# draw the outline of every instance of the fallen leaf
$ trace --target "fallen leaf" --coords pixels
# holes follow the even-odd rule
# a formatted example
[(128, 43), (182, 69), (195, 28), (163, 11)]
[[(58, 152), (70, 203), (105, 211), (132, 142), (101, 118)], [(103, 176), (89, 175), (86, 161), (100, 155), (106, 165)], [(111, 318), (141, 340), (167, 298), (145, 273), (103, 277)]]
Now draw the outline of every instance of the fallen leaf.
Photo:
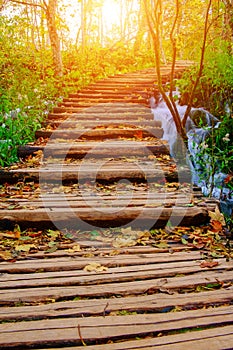
[(36, 248), (37, 247), (33, 244), (26, 244), (22, 245), (19, 245), (15, 247), (15, 249), (16, 251), (29, 252), (32, 248)]
[(214, 212), (210, 211), (208, 213), (211, 219), (211, 223), (213, 221), (219, 221), (222, 225), (223, 226), (227, 225), (226, 224), (225, 221), (224, 216), (220, 211), (217, 205), (215, 208), (215, 211)]
[(93, 262), (93, 263), (86, 265), (83, 270), (87, 272), (101, 272), (106, 271), (109, 269), (106, 267), (101, 265), (101, 264)]
[(219, 265), (220, 264), (216, 261), (203, 261), (200, 265), (201, 268), (207, 268), (205, 267), (209, 268), (212, 268)]
[(49, 249), (44, 252), (48, 253), (55, 253), (53, 252), (57, 251), (58, 247), (58, 245), (55, 245), (53, 246)]
[(133, 238), (125, 238), (117, 237), (113, 243), (113, 247), (118, 248), (124, 247), (128, 247), (135, 246), (137, 243), (137, 241), (132, 239)]
[(222, 223), (219, 221), (215, 220), (211, 220), (211, 228), (212, 226), (211, 230), (212, 232), (216, 232), (217, 233), (222, 231), (223, 227)]
[(227, 184), (232, 181), (233, 177), (232, 175), (226, 175), (228, 176), (224, 179), (224, 183)]
[(81, 250), (81, 249), (80, 245), (76, 244), (78, 245), (74, 245), (72, 248), (65, 250), (66, 252), (71, 253), (80, 252)]
[(12, 259), (12, 255), (11, 252), (7, 251), (0, 251), (0, 258), (2, 258), (4, 260), (11, 260)]
[(0, 233), (0, 237), (12, 239), (16, 239), (20, 238), (20, 234), (17, 230), (16, 232), (12, 231), (8, 231), (6, 232)]
[(50, 228), (47, 232), (47, 235), (52, 238), (55, 239), (58, 237), (59, 237), (60, 233), (60, 231), (58, 230), (50, 230)]
[(129, 235), (133, 234), (132, 228), (130, 227), (126, 227), (128, 228), (122, 228), (121, 230), (122, 234)]
[(141, 130), (139, 130), (134, 133), (134, 137), (141, 140), (143, 137), (143, 131)]
[(168, 246), (167, 242), (161, 242), (157, 244), (152, 245), (160, 249), (167, 249), (168, 247)]

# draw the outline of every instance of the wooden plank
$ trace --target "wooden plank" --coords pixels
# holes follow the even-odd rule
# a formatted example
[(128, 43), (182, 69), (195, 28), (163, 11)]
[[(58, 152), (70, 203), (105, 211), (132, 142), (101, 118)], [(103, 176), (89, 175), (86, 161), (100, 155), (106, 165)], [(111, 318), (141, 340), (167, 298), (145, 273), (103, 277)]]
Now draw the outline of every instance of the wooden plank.
[(51, 121), (55, 120), (60, 119), (71, 121), (82, 122), (88, 121), (99, 122), (103, 122), (111, 120), (114, 122), (119, 121), (126, 122), (128, 119), (129, 123), (131, 121), (136, 121), (140, 122), (145, 121), (153, 121), (154, 119), (153, 115), (150, 113), (138, 113), (133, 112), (119, 113), (113, 113), (109, 112), (97, 113), (92, 110), (88, 113), (88, 109), (78, 112), (69, 113), (63, 112), (55, 112), (49, 113), (47, 121)]
[(154, 181), (160, 180), (162, 182), (168, 181), (169, 182), (174, 182), (178, 181), (178, 178), (182, 176), (183, 181), (190, 182), (191, 177), (190, 173), (185, 171), (185, 169), (180, 172), (170, 166), (163, 166), (156, 168), (154, 164), (149, 167), (145, 165), (142, 169), (139, 164), (134, 164), (125, 162), (122, 166), (113, 165), (109, 164), (102, 167), (98, 167), (98, 163), (90, 165), (87, 163), (71, 166), (65, 166), (46, 165), (39, 168), (26, 168), (7, 171), (2, 171), (0, 174), (1, 181), (8, 181), (13, 175), (15, 179), (24, 177), (31, 178), (37, 181), (39, 180), (44, 181), (55, 182), (62, 179), (68, 181), (73, 180), (84, 181), (93, 180), (97, 181), (101, 180), (112, 181), (117, 181), (121, 179), (145, 180)]
[[(163, 208), (174, 207), (183, 207), (185, 208), (191, 205), (194, 208), (193, 199), (189, 196), (183, 198), (176, 197), (175, 199), (167, 198), (163, 200), (153, 199), (123, 199), (111, 198), (111, 196), (105, 200), (102, 198), (89, 197), (89, 199), (84, 195), (79, 197), (72, 200), (61, 194), (58, 200), (42, 196), (41, 200), (32, 199), (26, 200), (13, 200), (15, 199), (4, 201), (0, 206), (0, 210), (4, 210), (9, 213), (13, 210), (30, 210), (48, 208), (54, 210), (57, 208), (64, 208), (65, 211), (68, 207), (73, 209), (76, 208), (99, 208), (101, 211), (101, 208), (112, 208), (112, 213), (116, 209), (118, 212), (119, 208), (125, 208), (127, 211), (129, 207), (150, 208), (158, 208), (165, 207)], [(203, 207), (206, 209), (207, 207), (209, 211), (214, 211), (216, 207), (216, 202), (210, 203), (207, 204), (204, 200), (202, 203), (198, 203), (198, 208)]]
[[(25, 209), (30, 206), (30, 210), (35, 209), (51, 207), (58, 208), (63, 208), (67, 205), (72, 208), (85, 208), (90, 207), (90, 200), (91, 202), (91, 206), (96, 208), (97, 206), (102, 207), (106, 206), (107, 207), (111, 206), (113, 208), (118, 207), (116, 208), (123, 207), (128, 208), (129, 206), (142, 207), (140, 206), (154, 208), (163, 206), (166, 207), (171, 207), (177, 205), (186, 207), (192, 204), (192, 199), (190, 196), (185, 198), (176, 198), (172, 200), (169, 198), (165, 198), (165, 200), (152, 199), (151, 198), (149, 202), (147, 199), (117, 199), (113, 199), (109, 196), (106, 203), (102, 198), (95, 198), (94, 196), (88, 200), (85, 196), (72, 200), (70, 200), (64, 205), (63, 201), (66, 200), (67, 202), (67, 198), (61, 195), (60, 200), (56, 200), (52, 201), (51, 198), (47, 201), (46, 197), (38, 201), (32, 200), (34, 201), (28, 200), (20, 201), (10, 200), (4, 201), (4, 203), (0, 204), (0, 210), (7, 209), (12, 210), (11, 206), (17, 205), (17, 209)], [(203, 200), (203, 206), (205, 203)]]
[(92, 103), (106, 103), (110, 102), (111, 103), (120, 102), (141, 103), (148, 103), (148, 98), (146, 97), (138, 96), (126, 95), (127, 94), (120, 96), (114, 95), (116, 96), (109, 96), (109, 97), (105, 95), (99, 96), (90, 95), (88, 99), (84, 97), (70, 98), (63, 98), (63, 100), (57, 105), (62, 106), (69, 106), (73, 107), (84, 106), (89, 106), (94, 104)]
[(208, 208), (200, 207), (185, 207), (177, 206), (170, 208), (150, 208), (141, 206), (135, 207), (121, 207), (115, 207), (112, 209), (109, 207), (94, 208), (91, 204), (85, 208), (71, 208), (68, 203), (64, 203), (64, 208), (57, 208), (49, 207), (30, 210), (28, 209), (0, 210), (0, 220), (7, 220), (13, 223), (35, 227), (40, 225), (44, 227), (52, 222), (55, 225), (59, 225), (59, 227), (70, 228), (75, 226), (78, 224), (80, 227), (86, 223), (99, 227), (114, 226), (121, 226), (130, 222), (131, 226), (134, 224), (141, 228), (165, 227), (169, 219), (172, 224), (189, 225), (195, 225), (197, 221), (200, 224), (208, 223), (209, 219)]
[[(110, 256), (116, 253), (113, 248), (111, 241), (108, 248), (101, 240), (95, 240), (86, 238), (82, 238), (82, 234), (80, 234), (78, 244), (80, 247), (80, 251), (78, 251), (73, 247), (78, 245), (75, 241), (72, 243), (61, 243), (56, 251), (52, 252), (47, 252), (42, 250), (37, 252), (29, 253), (27, 256), (28, 259), (32, 258), (33, 260), (37, 259), (46, 258), (55, 258), (59, 257), (61, 258), (70, 256), (75, 257), (75, 256), (84, 257), (91, 251), (91, 256)], [(161, 248), (160, 246), (156, 247), (156, 242), (154, 242), (154, 246), (148, 244), (153, 243), (149, 241), (147, 245), (140, 245), (129, 247), (119, 247), (117, 250), (118, 257), (124, 254), (132, 254), (159, 253), (166, 253), (185, 252), (195, 250), (195, 248), (191, 246), (183, 245), (181, 242), (167, 241), (167, 247)]]
[[(90, 128), (94, 128), (111, 126), (115, 126), (120, 128), (124, 126), (135, 127), (148, 128), (152, 127), (156, 128), (157, 127), (161, 127), (161, 123), (160, 121), (152, 120), (151, 121), (145, 120), (146, 121), (140, 120), (135, 120), (137, 121), (126, 119), (127, 117), (126, 115), (125, 118), (120, 121), (112, 120), (111, 119), (99, 120), (80, 120), (77, 115), (77, 119), (74, 118), (69, 120), (59, 119), (55, 121), (50, 121), (46, 123), (45, 122), (45, 127), (56, 127), (58, 128), (59, 126), (63, 128), (63, 127), (68, 129), (77, 128), (81, 129)], [(60, 125), (62, 122), (62, 126)]]
[[(156, 349), (167, 350), (197, 350), (195, 349), (203, 350), (212, 349), (210, 350), (230, 349), (232, 348), (233, 338), (233, 326), (220, 326), (213, 329), (201, 330), (194, 332), (178, 333), (180, 334), (160, 336), (153, 338), (151, 337), (137, 340), (121, 341), (117, 343), (110, 343), (99, 345), (92, 345), (86, 346), (87, 349), (92, 350), (152, 350)], [(64, 346), (63, 348), (67, 350), (80, 350), (84, 347), (76, 346), (72, 346), (68, 348)], [(52, 350), (57, 350), (54, 348), (49, 348)], [(38, 349), (41, 350), (47, 350), (45, 349)]]
[[(137, 254), (137, 247), (134, 247), (136, 253), (127, 254), (130, 248), (127, 248), (126, 253), (123, 249), (123, 255), (98, 257), (98, 256), (92, 257), (62, 257), (46, 259), (33, 259), (28, 265), (28, 261), (17, 261), (13, 263), (5, 262), (0, 262), (0, 273), (29, 273), (41, 271), (53, 271), (72, 270), (81, 269), (91, 262), (95, 262), (108, 267), (142, 265), (161, 263), (168, 263), (182, 261), (202, 260), (201, 254), (199, 251), (183, 252), (153, 253), (143, 253)], [(77, 241), (78, 243), (78, 236)]]
[(147, 137), (151, 137), (160, 138), (163, 136), (163, 129), (159, 128), (148, 128), (145, 130), (138, 128), (139, 129), (131, 128), (117, 129), (104, 128), (96, 129), (92, 128), (88, 129), (78, 129), (78, 125), (76, 130), (68, 130), (64, 129), (64, 125), (62, 125), (63, 129), (53, 130), (40, 130), (36, 131), (36, 136), (37, 138), (41, 137), (48, 138), (52, 136), (53, 139), (59, 138), (62, 139), (69, 139), (73, 140), (82, 139), (90, 139), (94, 140), (97, 139), (102, 140), (114, 138), (137, 138), (137, 133), (141, 131), (140, 136), (142, 139)]
[(233, 270), (233, 263), (215, 261), (220, 264), (210, 269), (212, 270), (207, 272), (208, 268), (204, 269), (200, 266), (200, 262), (193, 262), (191, 267), (190, 262), (163, 264), (150, 265), (149, 267), (145, 266), (145, 265), (109, 268), (105, 271), (99, 273), (95, 271), (91, 273), (83, 270), (75, 271), (65, 271), (30, 274), (11, 275), (6, 274), (0, 278), (0, 289), (25, 288), (51, 286), (89, 285), (114, 282), (121, 282), (139, 280), (146, 280), (158, 278), (173, 277), (179, 274), (182, 275), (192, 274), (196, 277), (202, 276), (204, 271), (206, 271), (206, 278), (217, 272), (223, 272), (223, 270)]
[(52, 300), (71, 299), (77, 297), (85, 298), (108, 297), (116, 295), (125, 296), (142, 294), (147, 293), (151, 294), (160, 291), (171, 294), (178, 290), (192, 290), (199, 286), (218, 285), (222, 283), (232, 283), (232, 272), (205, 271), (205, 272), (179, 277), (158, 278), (147, 280), (108, 283), (104, 284), (101, 283), (93, 285), (80, 285), (66, 286), (66, 288), (62, 288), (57, 286), (30, 288), (24, 289), (26, 288), (5, 289), (0, 291), (0, 304), (11, 305), (18, 302), (44, 302), (47, 300)]
[(74, 100), (82, 98), (85, 99), (89, 99), (90, 97), (99, 98), (106, 98), (110, 99), (116, 97), (122, 99), (119, 101), (121, 101), (126, 97), (130, 97), (137, 98), (141, 96), (143, 97), (147, 97), (149, 95), (150, 91), (146, 91), (142, 89), (131, 90), (127, 89), (114, 89), (105, 90), (89, 88), (88, 87), (78, 92), (80, 93), (71, 93), (69, 94), (67, 100), (65, 97), (64, 101), (69, 101), (74, 99)]
[(233, 306), (204, 310), (195, 310), (183, 312), (164, 314), (154, 314), (117, 316), (95, 317), (49, 320), (44, 320), (13, 323), (7, 323), (0, 325), (0, 347), (21, 346), (29, 344), (35, 346), (51, 345), (58, 344), (83, 345), (83, 341), (92, 342), (103, 340), (125, 339), (135, 336), (139, 337), (151, 334), (156, 334), (169, 331), (176, 331), (198, 327), (205, 327), (229, 325), (232, 323), (233, 311)]
[(0, 307), (0, 320), (4, 321), (54, 318), (63, 317), (78, 317), (99, 315), (103, 316), (115, 312), (123, 310), (127, 312), (167, 312), (171, 311), (176, 307), (184, 310), (188, 310), (206, 307), (223, 305), (232, 303), (232, 290), (219, 289), (221, 290), (208, 291), (196, 293), (178, 294), (171, 295), (163, 293), (158, 293), (151, 295), (147, 295), (134, 297), (120, 298), (98, 299), (72, 301), (68, 301), (37, 305), (10, 307)]
[(40, 192), (36, 194), (32, 192), (21, 192), (19, 195), (12, 193), (12, 197), (4, 198), (4, 202), (1, 203), (3, 209), (13, 203), (28, 205), (29, 201), (33, 205), (41, 202), (41, 200), (48, 202), (54, 202), (58, 203), (65, 200), (69, 201), (82, 200), (84, 199), (88, 201), (101, 199), (103, 201), (115, 201), (119, 200), (119, 193), (120, 195), (120, 200), (124, 201), (135, 200), (140, 200), (143, 202), (150, 201), (155, 202), (159, 200), (163, 202), (168, 200), (168, 195), (171, 202), (182, 203), (186, 200), (187, 201), (192, 200), (193, 205), (204, 206), (218, 205), (216, 199), (209, 199), (205, 197), (202, 197), (202, 194), (197, 194), (190, 189), (190, 193), (185, 193), (179, 192), (179, 190), (172, 192), (164, 190), (159, 193), (146, 191), (144, 192), (134, 190), (134, 189), (126, 191), (117, 190), (106, 194), (104, 187), (101, 191), (101, 188), (94, 193), (94, 186), (92, 191), (92, 187), (89, 192), (84, 189), (77, 189), (76, 191), (71, 187), (52, 187), (51, 190), (46, 192), (46, 188), (47, 182), (44, 189), (42, 183), (41, 185)]
[(40, 150), (45, 150), (45, 157), (55, 156), (78, 158), (82, 158), (88, 153), (89, 156), (98, 157), (102, 156), (103, 157), (118, 157), (123, 155), (126, 156), (138, 156), (143, 155), (143, 156), (163, 154), (169, 154), (169, 148), (167, 142), (159, 140), (158, 142), (151, 143), (132, 141), (128, 141), (124, 141), (106, 142), (87, 142), (55, 143), (50, 142), (45, 146), (29, 146), (31, 145), (20, 146), (18, 150), (18, 154), (20, 157), (24, 157), (34, 153)]
[[(127, 102), (125, 102), (125, 106), (108, 106), (108, 108), (105, 107), (100, 104), (95, 104), (95, 103), (87, 105), (81, 105), (78, 107), (54, 107), (53, 110), (54, 113), (74, 113), (82, 111), (86, 113), (87, 111), (96, 113), (98, 111), (101, 113), (107, 112), (112, 113), (120, 113), (124, 112), (133, 113), (136, 115), (140, 109), (138, 104), (132, 104), (132, 106)], [(148, 107), (147, 111), (147, 113), (145, 109), (144, 112), (145, 114), (148, 113), (149, 109)], [(151, 119), (153, 119), (153, 115), (152, 118), (148, 116), (150, 120)], [(145, 108), (147, 107), (140, 105)]]

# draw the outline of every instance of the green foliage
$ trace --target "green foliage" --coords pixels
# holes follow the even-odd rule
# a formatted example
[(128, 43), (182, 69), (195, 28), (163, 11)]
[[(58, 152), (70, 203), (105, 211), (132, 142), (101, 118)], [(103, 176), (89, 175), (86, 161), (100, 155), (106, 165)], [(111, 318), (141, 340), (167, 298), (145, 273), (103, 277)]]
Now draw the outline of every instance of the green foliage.
[[(233, 92), (233, 57), (229, 48), (229, 44), (221, 40), (216, 40), (207, 49), (205, 57), (204, 70), (195, 94), (194, 107), (204, 107), (213, 114), (220, 117), (225, 114), (226, 108), (227, 107), (232, 110), (233, 104), (232, 98)], [(193, 66), (190, 70), (185, 73), (179, 83), (179, 87), (182, 95), (182, 99), (181, 103), (186, 104), (196, 77), (197, 76), (198, 66)]]
[(233, 118), (230, 116), (226, 116), (222, 121), (218, 128), (213, 129), (212, 134), (206, 141), (209, 147), (214, 149), (212, 151), (216, 159), (217, 164), (223, 172), (227, 173), (229, 172), (233, 172), (233, 137), (232, 139), (233, 131)]
[(150, 53), (143, 55), (139, 55), (135, 58), (133, 54), (133, 49), (120, 44), (112, 48), (102, 48), (97, 45), (82, 52), (74, 47), (70, 46), (69, 50), (63, 52), (63, 58), (64, 74), (63, 78), (58, 80), (54, 75), (51, 52), (49, 48), (45, 49), (35, 50), (32, 44), (27, 42), (20, 35), (27, 29), (27, 24), (26, 20), (17, 16), (10, 18), (2, 16), (0, 19), (0, 42), (1, 46), (0, 55), (0, 76), (1, 80), (0, 99), (0, 151), (1, 155), (0, 166), (8, 166), (18, 160), (17, 153), (18, 146), (35, 140), (35, 131), (40, 127), (42, 122), (55, 103), (71, 91), (79, 90), (97, 79), (113, 74), (141, 68), (145, 65), (150, 64), (151, 58)]
[[(213, 128), (201, 146), (196, 160), (201, 170), (200, 177), (207, 182), (214, 186), (214, 175), (221, 172), (229, 175), (226, 182), (217, 184), (220, 188), (227, 187), (232, 191), (233, 189), (232, 179), (233, 169), (233, 120), (232, 115), (233, 101), (232, 97), (233, 89), (233, 58), (229, 50), (228, 44), (223, 41), (215, 41), (207, 50), (204, 67), (203, 74), (195, 94), (195, 98), (193, 107), (203, 107), (219, 118), (221, 123), (217, 128)], [(193, 67), (190, 71), (185, 73), (182, 78), (178, 83), (182, 95), (181, 104), (186, 104), (188, 100), (197, 72), (198, 67)], [(206, 127), (200, 119), (199, 127)]]
[(18, 159), (17, 154), (17, 150), (18, 146), (34, 140), (34, 134), (36, 130), (40, 127), (40, 123), (38, 119), (32, 114), (28, 110), (28, 114), (17, 109), (7, 113), (0, 114), (0, 155), (1, 153), (0, 164), (1, 166), (5, 166), (17, 161)]
[[(233, 118), (227, 115), (222, 121), (220, 125), (216, 128), (212, 128), (211, 131), (204, 141), (200, 145), (199, 150), (195, 160), (197, 162), (199, 170), (199, 175), (200, 179), (210, 184), (210, 194), (212, 194), (213, 187), (216, 186), (221, 189), (224, 187), (228, 188), (232, 193), (233, 189), (233, 184), (232, 180), (233, 170), (233, 140), (231, 136), (229, 136), (233, 134)], [(214, 175), (224, 173), (228, 176), (223, 180), (220, 175), (219, 180), (215, 178), (214, 179)]]

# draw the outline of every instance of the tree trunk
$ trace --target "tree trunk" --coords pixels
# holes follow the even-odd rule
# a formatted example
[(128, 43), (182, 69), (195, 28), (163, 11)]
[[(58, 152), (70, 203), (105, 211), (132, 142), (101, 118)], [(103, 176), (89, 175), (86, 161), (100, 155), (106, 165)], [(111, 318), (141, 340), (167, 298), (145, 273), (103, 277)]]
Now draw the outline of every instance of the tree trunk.
[(45, 10), (47, 23), (48, 28), (50, 41), (52, 50), (53, 60), (55, 71), (55, 75), (60, 77), (63, 75), (62, 62), (61, 51), (60, 46), (60, 42), (57, 31), (55, 19), (56, 16), (57, 0), (49, 0), (48, 4), (46, 7), (46, 12)]
[(138, 15), (138, 31), (136, 37), (136, 39), (134, 45), (134, 53), (135, 55), (139, 52), (143, 38), (144, 35), (148, 29), (146, 21), (146, 16), (145, 11), (144, 4), (143, 0), (140, 0), (140, 7)]
[(86, 36), (87, 38), (86, 32), (87, 28), (86, 13), (86, 0), (81, 0), (81, 24), (82, 40), (82, 50), (83, 54), (85, 52), (86, 44)]

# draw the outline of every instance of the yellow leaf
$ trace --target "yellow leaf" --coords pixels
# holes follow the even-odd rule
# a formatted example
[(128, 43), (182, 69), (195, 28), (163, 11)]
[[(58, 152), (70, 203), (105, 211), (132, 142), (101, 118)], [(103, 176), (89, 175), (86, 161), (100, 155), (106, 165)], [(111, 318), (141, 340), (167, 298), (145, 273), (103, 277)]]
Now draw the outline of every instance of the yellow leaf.
[(118, 237), (113, 243), (113, 247), (117, 248), (126, 247), (135, 246), (137, 243), (137, 241), (132, 239), (133, 238), (122, 238)]
[(215, 208), (215, 211), (214, 212), (210, 211), (208, 213), (211, 219), (211, 221), (218, 221), (224, 226), (226, 225), (225, 220), (223, 215), (220, 211), (217, 205)]
[(81, 250), (81, 249), (80, 245), (76, 244), (78, 245), (74, 245), (72, 248), (65, 250), (66, 252), (71, 253), (80, 252)]
[(15, 249), (16, 251), (29, 252), (31, 248), (35, 248), (37, 247), (33, 244), (26, 244), (22, 245), (19, 245), (15, 247)]
[(133, 233), (132, 228), (130, 227), (126, 227), (128, 228), (122, 228), (121, 230), (122, 234), (128, 235)]
[(12, 258), (12, 256), (10, 252), (8, 251), (0, 251), (0, 258), (2, 258), (4, 260), (11, 260)]
[(101, 272), (106, 271), (109, 269), (106, 267), (101, 265), (101, 264), (93, 262), (93, 263), (86, 265), (83, 270), (87, 272)]

